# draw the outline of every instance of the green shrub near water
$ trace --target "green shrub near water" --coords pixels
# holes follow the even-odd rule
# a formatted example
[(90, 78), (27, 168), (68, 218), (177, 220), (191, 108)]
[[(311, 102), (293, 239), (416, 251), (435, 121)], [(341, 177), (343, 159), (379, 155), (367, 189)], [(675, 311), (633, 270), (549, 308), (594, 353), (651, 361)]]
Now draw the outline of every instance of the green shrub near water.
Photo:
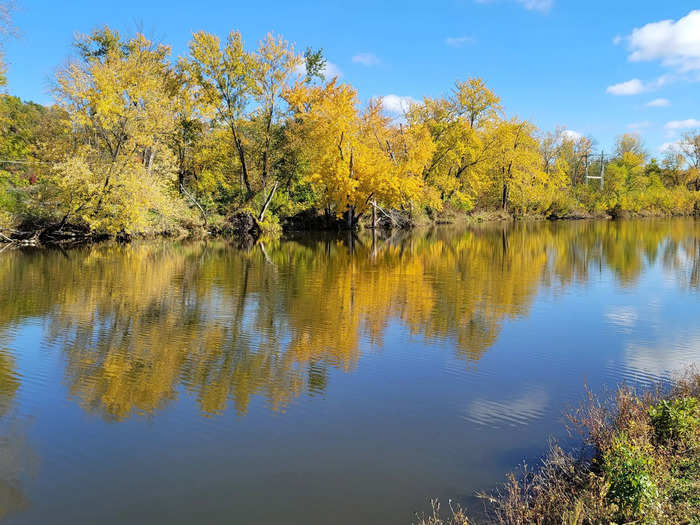
[(609, 487), (607, 494), (608, 500), (617, 505), (622, 511), (623, 515), (634, 516), (642, 515), (646, 507), (658, 497), (658, 489), (653, 480), (654, 462), (654, 454), (650, 447), (638, 446), (624, 432), (614, 438), (612, 446), (603, 456), (603, 468)]
[(694, 430), (700, 425), (699, 408), (699, 404), (697, 398), (687, 397), (669, 400), (662, 400), (657, 404), (650, 407), (648, 412), (658, 440), (665, 443), (671, 440), (686, 440), (691, 438)]

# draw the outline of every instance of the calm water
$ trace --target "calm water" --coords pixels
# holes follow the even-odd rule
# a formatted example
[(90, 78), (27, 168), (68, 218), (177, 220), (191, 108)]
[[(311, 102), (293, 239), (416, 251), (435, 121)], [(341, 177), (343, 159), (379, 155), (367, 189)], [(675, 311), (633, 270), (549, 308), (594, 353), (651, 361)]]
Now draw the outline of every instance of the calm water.
[(470, 229), (442, 228), (383, 239), (311, 238), (265, 243), (243, 252), (223, 242), (105, 245), (69, 251), (4, 251), (0, 256), (0, 513), (8, 523), (372, 523), (409, 523), (430, 497), (450, 498), (475, 506), (474, 491), (493, 487), (524, 458), (534, 460), (542, 452), (548, 435), (563, 437), (560, 413), (581, 399), (585, 381), (594, 389), (624, 381), (639, 383), (668, 378), (687, 364), (700, 361), (700, 222), (678, 221), (543, 223)]

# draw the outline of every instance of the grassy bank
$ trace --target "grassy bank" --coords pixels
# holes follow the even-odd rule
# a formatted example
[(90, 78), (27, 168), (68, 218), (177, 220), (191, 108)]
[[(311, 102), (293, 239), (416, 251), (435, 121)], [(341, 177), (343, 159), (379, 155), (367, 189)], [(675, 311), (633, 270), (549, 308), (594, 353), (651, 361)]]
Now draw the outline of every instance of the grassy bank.
[[(572, 454), (553, 444), (537, 469), (523, 468), (516, 473), (511, 473), (502, 487), (494, 493), (480, 495), (487, 504), (488, 522), (514, 525), (531, 524), (664, 523), (700, 523), (700, 373), (693, 371), (672, 386), (658, 386), (642, 391), (623, 386), (607, 398), (589, 394), (587, 403), (567, 415), (568, 427), (581, 438), (581, 449)], [(419, 525), (463, 525), (474, 523), (462, 509), (452, 505), (443, 513), (435, 502), (433, 512), (419, 518)]]

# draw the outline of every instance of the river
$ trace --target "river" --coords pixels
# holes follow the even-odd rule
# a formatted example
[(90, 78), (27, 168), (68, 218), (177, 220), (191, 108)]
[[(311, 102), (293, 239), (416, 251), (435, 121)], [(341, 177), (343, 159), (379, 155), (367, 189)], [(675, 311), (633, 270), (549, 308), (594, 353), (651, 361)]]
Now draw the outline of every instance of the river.
[(227, 242), (137, 242), (130, 245), (104, 244), (69, 250), (5, 250), (0, 255), (0, 514), (7, 523), (165, 523), (406, 524), (435, 497), (460, 502), (478, 513), (477, 490), (493, 490), (523, 459), (535, 464), (552, 436), (568, 444), (561, 413), (582, 401), (585, 385), (596, 391), (623, 382), (642, 385), (669, 378), (700, 358), (700, 220), (670, 220), (551, 222), (446, 226), (387, 236), (307, 235), (238, 249)]

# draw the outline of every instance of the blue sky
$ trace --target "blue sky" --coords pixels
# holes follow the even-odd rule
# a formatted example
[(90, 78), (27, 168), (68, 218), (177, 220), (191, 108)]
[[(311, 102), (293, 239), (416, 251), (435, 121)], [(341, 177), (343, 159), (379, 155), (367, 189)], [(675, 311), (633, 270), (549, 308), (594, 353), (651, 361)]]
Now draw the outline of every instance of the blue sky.
[(353, 2), (204, 0), (197, 2), (151, 0), (110, 2), (77, 0), (72, 1), (16, 0), (19, 8), (14, 18), (22, 36), (6, 44), (10, 93), (46, 104), (52, 100), (48, 87), (54, 70), (71, 56), (72, 35), (106, 24), (129, 34), (140, 26), (148, 35), (173, 46), (174, 55), (184, 52), (192, 32), (201, 29), (223, 35), (237, 28), (251, 47), (270, 30), (279, 33), (302, 49), (307, 46), (322, 47), (334, 70), (358, 89), (362, 98), (393, 95), (387, 102), (399, 103), (399, 97), (419, 98), (448, 92), (455, 80), (479, 75), (500, 95), (509, 114), (530, 119), (545, 130), (560, 124), (575, 132), (592, 135), (603, 149), (610, 150), (617, 134), (633, 130), (641, 133), (650, 152), (656, 155), (663, 144), (673, 142), (684, 129), (700, 128), (700, 14), (698, 1), (602, 0), (435, 0), (431, 2), (358, 0)]

